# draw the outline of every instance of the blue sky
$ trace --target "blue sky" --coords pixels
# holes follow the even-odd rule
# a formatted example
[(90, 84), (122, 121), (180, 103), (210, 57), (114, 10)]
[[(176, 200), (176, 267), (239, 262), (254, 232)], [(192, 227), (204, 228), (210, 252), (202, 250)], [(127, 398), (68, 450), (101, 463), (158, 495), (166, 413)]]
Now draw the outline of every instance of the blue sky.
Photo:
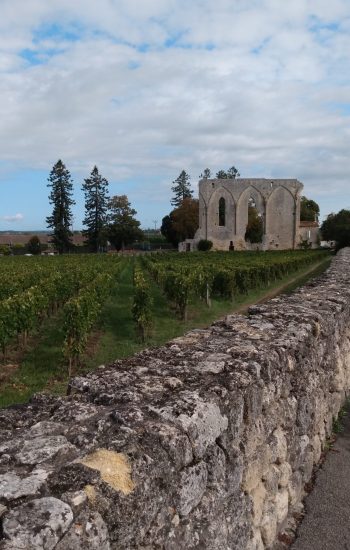
[(304, 183), (306, 195), (320, 203), (322, 216), (350, 205), (349, 173), (350, 105), (350, 6), (349, 0), (294, 0), (285, 4), (275, 0), (191, 0), (77, 0), (25, 0), (1, 0), (0, 41), (0, 230), (45, 229), (45, 217), (50, 214), (47, 178), (54, 163), (61, 158), (73, 175), (75, 195), (74, 228), (80, 228), (84, 213), (81, 185), (95, 164), (110, 183), (110, 194), (127, 194), (144, 227), (152, 226), (170, 211), (171, 184), (183, 168), (190, 173), (195, 193), (199, 175), (206, 166), (216, 170), (236, 165), (243, 177), (297, 178)]

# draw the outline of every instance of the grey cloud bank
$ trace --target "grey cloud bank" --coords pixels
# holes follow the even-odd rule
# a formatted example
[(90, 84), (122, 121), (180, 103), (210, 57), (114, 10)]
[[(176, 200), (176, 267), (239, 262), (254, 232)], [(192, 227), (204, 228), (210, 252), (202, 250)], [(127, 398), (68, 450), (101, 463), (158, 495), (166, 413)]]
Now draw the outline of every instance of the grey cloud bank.
[[(58, 157), (62, 157), (73, 173), (86, 176), (95, 162), (109, 180), (134, 182), (130, 194), (139, 200), (139, 211), (148, 199), (154, 201), (154, 212), (149, 211), (149, 219), (167, 214), (171, 182), (184, 167), (190, 173), (194, 182), (206, 165), (214, 170), (236, 164), (245, 177), (295, 177), (304, 182), (306, 193), (320, 201), (323, 214), (343, 206), (348, 186), (349, 162), (350, 72), (350, 6), (347, 0), (325, 1), (296, 1), (282, 5), (274, 0), (250, 2), (195, 0), (189, 4), (181, 0), (107, 1), (62, 1), (26, 0), (3, 0), (1, 4), (0, 39), (0, 117), (0, 161), (10, 163), (14, 170), (49, 170)], [(159, 201), (166, 210), (159, 212)]]

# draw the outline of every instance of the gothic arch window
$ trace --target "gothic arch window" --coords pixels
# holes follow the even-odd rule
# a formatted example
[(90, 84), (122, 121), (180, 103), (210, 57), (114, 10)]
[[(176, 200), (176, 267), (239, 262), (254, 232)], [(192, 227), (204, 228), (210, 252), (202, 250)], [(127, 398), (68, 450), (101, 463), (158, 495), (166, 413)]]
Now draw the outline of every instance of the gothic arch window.
[(226, 219), (225, 221), (226, 215), (226, 205), (225, 200), (222, 196), (219, 200), (219, 226), (225, 226), (226, 224)]
[(245, 236), (245, 240), (254, 243), (261, 243), (263, 238), (264, 231), (262, 215), (257, 207), (256, 202), (252, 196), (248, 200), (248, 222), (246, 228)]

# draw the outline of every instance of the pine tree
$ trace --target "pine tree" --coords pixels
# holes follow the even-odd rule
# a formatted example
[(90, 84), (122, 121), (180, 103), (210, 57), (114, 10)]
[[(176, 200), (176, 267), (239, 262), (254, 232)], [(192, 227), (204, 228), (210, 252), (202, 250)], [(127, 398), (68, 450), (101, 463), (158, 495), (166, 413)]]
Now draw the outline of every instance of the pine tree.
[(236, 179), (236, 177), (240, 177), (240, 174), (238, 170), (235, 166), (230, 167), (227, 172), (227, 177), (230, 179)]
[(193, 192), (190, 187), (190, 177), (183, 169), (178, 177), (178, 178), (173, 181), (173, 185), (171, 189), (175, 195), (173, 199), (171, 200), (171, 204), (176, 207), (179, 207), (185, 198), (192, 198)]
[(227, 172), (223, 170), (219, 170), (216, 175), (216, 178), (219, 179), (235, 179), (240, 176), (240, 174), (238, 170), (235, 166), (233, 166), (227, 170)]
[(227, 179), (227, 173), (223, 170), (219, 170), (216, 175), (216, 178), (219, 179)]
[(50, 173), (48, 180), (48, 187), (52, 187), (49, 197), (49, 201), (53, 206), (52, 215), (46, 218), (47, 226), (52, 229), (51, 240), (57, 250), (60, 254), (67, 252), (72, 248), (72, 240), (71, 242), (72, 233), (70, 229), (73, 217), (70, 207), (76, 203), (72, 198), (73, 186), (71, 175), (61, 160), (58, 160)]
[(209, 168), (206, 168), (202, 171), (204, 172), (199, 175), (200, 179), (210, 179), (211, 175), (211, 170)]
[(86, 241), (91, 251), (98, 252), (106, 246), (107, 238), (107, 234), (106, 230), (107, 220), (108, 203), (109, 199), (108, 194), (108, 181), (99, 174), (97, 166), (95, 166), (91, 173), (90, 178), (85, 179), (82, 188), (85, 194), (85, 217), (82, 224), (88, 228), (82, 232), (86, 239)]

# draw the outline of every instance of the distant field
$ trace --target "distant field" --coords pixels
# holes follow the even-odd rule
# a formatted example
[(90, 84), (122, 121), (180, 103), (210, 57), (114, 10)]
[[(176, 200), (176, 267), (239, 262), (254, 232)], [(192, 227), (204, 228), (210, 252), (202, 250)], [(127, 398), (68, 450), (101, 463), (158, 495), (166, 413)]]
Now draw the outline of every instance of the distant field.
[[(308, 273), (315, 266), (318, 272), (326, 268), (330, 261), (328, 253), (321, 251), (281, 251), (260, 253), (246, 252), (219, 252), (180, 254), (175, 253), (146, 255), (133, 258), (125, 258), (115, 255), (90, 255), (51, 257), (0, 257), (0, 406), (28, 400), (34, 392), (45, 390), (56, 392), (64, 392), (69, 374), (85, 372), (99, 365), (131, 354), (149, 345), (160, 345), (192, 328), (208, 324), (220, 316), (259, 299), (291, 281)], [(133, 276), (135, 267), (142, 272), (153, 304), (151, 308), (152, 328), (145, 344), (139, 341), (132, 315), (134, 295)]]

